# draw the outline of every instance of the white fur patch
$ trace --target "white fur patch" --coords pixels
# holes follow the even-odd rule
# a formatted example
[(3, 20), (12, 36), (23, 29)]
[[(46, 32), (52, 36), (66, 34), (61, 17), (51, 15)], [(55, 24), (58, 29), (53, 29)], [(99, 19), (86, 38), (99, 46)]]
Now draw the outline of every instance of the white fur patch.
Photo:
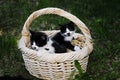
[[(49, 39), (49, 40), (45, 46), (41, 47), (39, 47), (39, 52), (41, 50), (45, 50), (47, 52), (51, 53), (55, 53), (55, 50), (53, 46), (52, 47), (52, 43), (53, 43), (51, 39)], [(46, 50), (47, 49), (49, 50)]]
[(37, 53), (38, 56), (42, 56), (43, 54), (48, 53), (48, 51), (43, 49), (44, 50), (38, 50)]
[[(64, 34), (65, 39), (63, 40), (67, 41), (71, 41), (74, 37), (74, 35), (75, 31), (71, 31), (67, 28), (65, 33)], [(70, 36), (66, 36), (69, 32), (70, 34)]]
[(66, 41), (71, 41), (73, 38), (73, 36), (68, 36), (63, 39)]
[(74, 49), (76, 51), (80, 51), (81, 49), (77, 46), (75, 46)]
[(37, 46), (35, 42), (34, 41), (32, 46), (31, 44), (31, 48), (38, 51), (39, 47)]

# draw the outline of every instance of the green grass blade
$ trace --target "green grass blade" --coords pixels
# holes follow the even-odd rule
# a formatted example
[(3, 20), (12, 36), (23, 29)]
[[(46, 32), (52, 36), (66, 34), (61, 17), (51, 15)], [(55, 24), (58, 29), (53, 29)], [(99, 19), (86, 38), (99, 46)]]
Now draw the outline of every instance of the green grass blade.
[(79, 60), (75, 60), (74, 63), (74, 64), (77, 69), (79, 73), (79, 76), (82, 77), (83, 73), (83, 71), (79, 62), (77, 61)]

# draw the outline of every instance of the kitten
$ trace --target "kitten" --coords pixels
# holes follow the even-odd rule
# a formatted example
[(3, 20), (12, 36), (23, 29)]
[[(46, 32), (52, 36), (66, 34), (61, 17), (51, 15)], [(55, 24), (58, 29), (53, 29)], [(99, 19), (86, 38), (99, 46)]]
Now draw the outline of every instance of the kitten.
[(31, 47), (33, 49), (39, 51), (39, 53), (49, 52), (50, 53), (63, 53), (67, 52), (67, 49), (63, 46), (59, 44), (55, 41), (48, 37), (45, 33), (41, 32), (37, 32), (33, 31), (30, 30), (31, 36), (30, 35)]
[(81, 49), (77, 46), (73, 46), (71, 43), (71, 42), (75, 37), (76, 39), (75, 32), (75, 26), (73, 22), (71, 22), (61, 25), (60, 26), (60, 32), (59, 32), (54, 36), (51, 38), (60, 44), (65, 46), (67, 48), (73, 51), (77, 51)]

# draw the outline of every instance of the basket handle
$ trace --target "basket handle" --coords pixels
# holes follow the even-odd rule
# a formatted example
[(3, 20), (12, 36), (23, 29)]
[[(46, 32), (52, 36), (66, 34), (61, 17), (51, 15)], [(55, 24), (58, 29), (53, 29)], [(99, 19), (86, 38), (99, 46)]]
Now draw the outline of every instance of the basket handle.
[(45, 14), (55, 14), (66, 18), (75, 23), (82, 32), (86, 38), (87, 39), (91, 40), (91, 35), (89, 30), (83, 22), (75, 16), (61, 9), (57, 8), (53, 8), (49, 7), (51, 8), (46, 8), (38, 10), (32, 13), (28, 18), (25, 23), (23, 27), (22, 34), (22, 36), (26, 36), (30, 35), (29, 30), (30, 25), (35, 18), (36, 20), (36, 18)]

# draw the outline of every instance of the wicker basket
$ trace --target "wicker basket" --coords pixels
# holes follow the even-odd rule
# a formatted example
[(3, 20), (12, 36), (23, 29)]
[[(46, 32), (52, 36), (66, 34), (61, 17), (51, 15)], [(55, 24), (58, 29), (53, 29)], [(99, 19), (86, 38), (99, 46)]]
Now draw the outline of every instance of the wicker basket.
[[(19, 41), (18, 46), (22, 53), (23, 58), (25, 63), (26, 68), (30, 73), (32, 75), (38, 77), (36, 78), (51, 80), (67, 80), (69, 77), (72, 71), (75, 69), (74, 64), (74, 60), (78, 60), (79, 61), (82, 68), (84, 72), (86, 71), (89, 55), (93, 49), (93, 46), (91, 42), (91, 36), (89, 30), (84, 23), (75, 16), (61, 9), (57, 8), (45, 8), (34, 12), (29, 16), (25, 23), (23, 27), (22, 34), (22, 36), (20, 40)], [(86, 46), (84, 46), (84, 47), (80, 52), (76, 51), (67, 53), (57, 54), (44, 53), (43, 55), (39, 56), (37, 55), (37, 51), (33, 50), (29, 48), (30, 44), (30, 36), (29, 27), (33, 20), (40, 16), (44, 15), (45, 14), (53, 14), (61, 16), (66, 18), (75, 23), (79, 29), (83, 32), (83, 36), (85, 37), (85, 42)], [(54, 30), (52, 31), (44, 31), (49, 35), (53, 34), (57, 31)], [(81, 33), (80, 35), (82, 35)]]

